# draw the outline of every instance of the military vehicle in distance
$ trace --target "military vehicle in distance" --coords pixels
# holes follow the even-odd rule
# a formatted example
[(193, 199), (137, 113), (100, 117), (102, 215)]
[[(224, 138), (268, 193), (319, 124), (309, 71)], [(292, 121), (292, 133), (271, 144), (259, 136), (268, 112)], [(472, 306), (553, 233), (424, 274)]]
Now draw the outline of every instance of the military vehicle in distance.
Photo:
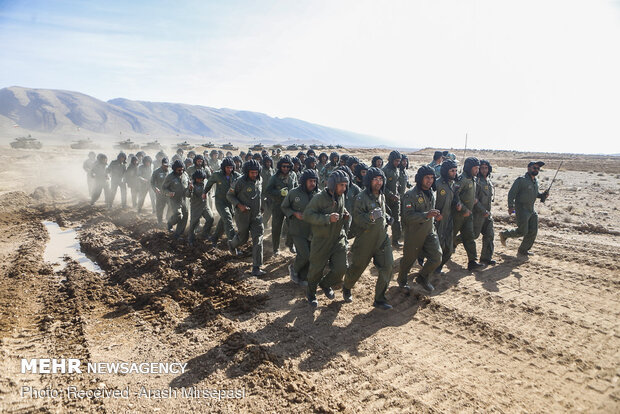
[(234, 146), (231, 142), (228, 143), (221, 146), (221, 149), (234, 151), (239, 149), (239, 148)]
[(254, 151), (261, 151), (266, 148), (264, 147), (266, 146), (261, 145), (263, 144), (259, 142), (260, 143), (256, 144), (249, 148), (249, 150)]
[(114, 148), (124, 150), (131, 150), (138, 149), (141, 147), (136, 143), (131, 140), (132, 139), (129, 139), (118, 142), (114, 147)]
[(204, 144), (202, 144), (203, 147), (210, 148), (214, 148), (218, 147), (212, 142), (210, 141)]
[(38, 140), (28, 135), (28, 137), (17, 137), (14, 141), (10, 143), (11, 147), (15, 149), (42, 149), (42, 143)]
[(292, 151), (299, 150), (300, 148), (299, 146), (295, 144), (291, 144), (286, 147), (286, 150)]
[(177, 149), (190, 150), (194, 147), (193, 145), (188, 143), (187, 141), (183, 141), (182, 143), (179, 143), (176, 145)]
[(77, 141), (73, 141), (73, 143), (69, 146), (73, 149), (96, 149), (100, 147), (94, 143), (91, 139), (92, 138), (87, 138), (85, 139), (81, 139)]
[(162, 144), (157, 140), (151, 142), (149, 142), (144, 145), (142, 145), (141, 149), (144, 150), (162, 150), (163, 148)]

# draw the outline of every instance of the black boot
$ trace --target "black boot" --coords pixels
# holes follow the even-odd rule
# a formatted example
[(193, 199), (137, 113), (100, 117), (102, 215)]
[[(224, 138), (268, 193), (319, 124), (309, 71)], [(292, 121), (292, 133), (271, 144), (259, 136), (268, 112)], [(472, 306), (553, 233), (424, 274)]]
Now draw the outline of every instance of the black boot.
[(383, 301), (379, 301), (375, 300), (373, 303), (373, 306), (379, 309), (386, 310), (392, 309), (394, 307), (388, 303)]
[(467, 267), (468, 271), (476, 271), (485, 266), (479, 263), (474, 260), (468, 262), (468, 266)]
[(265, 271), (261, 270), (259, 266), (254, 266), (252, 270), (251, 275), (259, 277), (262, 276), (263, 276), (267, 273)]
[(344, 300), (345, 302), (350, 303), (353, 301), (351, 290), (344, 287), (343, 287), (342, 291)]
[(330, 287), (324, 288), (326, 287), (321, 287), (321, 288), (325, 295), (328, 299), (333, 299), (335, 298), (335, 294), (332, 288)]
[(423, 288), (428, 291), (431, 292), (434, 290), (434, 286), (429, 282), (428, 277), (429, 276), (417, 276), (416, 278), (416, 282)]

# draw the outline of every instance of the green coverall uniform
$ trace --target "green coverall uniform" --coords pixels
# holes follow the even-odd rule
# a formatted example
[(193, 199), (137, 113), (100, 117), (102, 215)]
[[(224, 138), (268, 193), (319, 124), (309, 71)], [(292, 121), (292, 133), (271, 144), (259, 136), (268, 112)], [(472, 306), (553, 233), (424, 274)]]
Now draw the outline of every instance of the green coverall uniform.
[(227, 194), (230, 188), (231, 184), (241, 176), (238, 172), (232, 171), (231, 175), (227, 177), (223, 171), (219, 170), (214, 172), (208, 180), (205, 186), (204, 192), (208, 193), (214, 184), (217, 184), (214, 197), (216, 209), (220, 217), (213, 237), (216, 241), (225, 232), (229, 241), (234, 238), (235, 232), (233, 225), (233, 215), (234, 209), (227, 198)]
[(316, 190), (310, 193), (300, 186), (298, 186), (289, 192), (282, 202), (281, 209), (287, 218), (289, 224), (288, 229), (289, 237), (292, 237), (293, 243), (296, 249), (296, 254), (293, 266), (295, 271), (299, 276), (299, 281), (307, 281), (308, 277), (310, 251), (311, 243), (311, 227), (309, 223), (303, 220), (299, 220), (293, 213), (300, 212), (303, 214), (311, 199), (317, 194)]
[[(468, 257), (468, 262), (477, 261), (476, 246), (473, 227), (473, 211), (476, 200), (475, 196), (476, 192), (476, 181), (474, 177), (469, 177), (464, 173), (458, 177), (455, 183), (455, 195), (462, 205), (461, 211), (457, 211), (455, 207), (452, 212), (454, 219), (453, 237), (457, 246), (462, 239), (462, 241)], [(472, 212), (467, 218), (463, 215), (468, 211)], [(459, 231), (461, 237), (457, 238)]]
[(278, 172), (271, 177), (266, 187), (266, 190), (272, 202), (272, 244), (274, 252), (278, 251), (280, 246), (280, 239), (285, 216), (281, 208), (282, 203), (285, 197), (281, 193), (283, 188), (286, 188), (288, 192), (297, 186), (297, 178), (296, 173), (291, 171), (286, 175), (284, 175), (280, 172)]
[[(238, 232), (231, 241), (231, 247), (236, 248), (247, 242), (251, 233), (253, 247), (252, 254), (254, 267), (260, 267), (263, 263), (263, 235), (264, 229), (262, 221), (262, 217), (261, 206), (262, 202), (261, 189), (262, 184), (260, 180), (252, 181), (244, 175), (237, 179), (230, 188), (227, 194), (227, 200), (232, 205), (235, 210), (234, 215)], [(238, 204), (242, 204), (250, 208), (243, 213), (238, 207)]]
[(173, 234), (174, 237), (180, 237), (185, 230), (188, 218), (187, 200), (186, 199), (190, 181), (186, 173), (182, 172), (180, 176), (176, 175), (173, 170), (165, 179), (162, 188), (168, 197), (168, 206), (170, 214), (168, 221), (168, 227), (176, 226), (175, 232)]
[[(479, 176), (476, 188), (476, 198), (478, 201), (474, 206), (473, 216), (474, 238), (475, 240), (482, 233), (482, 248), (480, 258), (481, 261), (488, 262), (491, 260), (494, 249), (494, 238), (493, 219), (491, 215), (491, 206), (494, 192), (494, 188), (490, 179)], [(488, 217), (484, 217), (486, 212), (490, 213)]]
[(398, 167), (394, 167), (390, 162), (382, 169), (386, 177), (385, 188), (386, 203), (389, 214), (394, 219), (391, 226), (392, 232), (392, 243), (394, 244), (399, 241), (402, 235), (400, 216), (400, 209), (401, 205), (399, 188), (400, 170)]
[(201, 183), (194, 182), (194, 187), (190, 192), (188, 189), (190, 202), (190, 222), (188, 240), (192, 244), (195, 240), (195, 232), (200, 222), (201, 217), (205, 219), (205, 223), (202, 232), (202, 238), (208, 238), (212, 228), (214, 220), (213, 214), (208, 204), (206, 199), (203, 199), (204, 190), (206, 182)]
[[(163, 184), (168, 174), (169, 174), (169, 170), (164, 170), (161, 166), (153, 171), (151, 178), (151, 188), (155, 191), (156, 209), (156, 215), (158, 223), (161, 224), (163, 221), (164, 211), (168, 204), (168, 198), (165, 193), (163, 189)], [(159, 192), (156, 190), (157, 188)], [(169, 216), (169, 210), (168, 213)]]

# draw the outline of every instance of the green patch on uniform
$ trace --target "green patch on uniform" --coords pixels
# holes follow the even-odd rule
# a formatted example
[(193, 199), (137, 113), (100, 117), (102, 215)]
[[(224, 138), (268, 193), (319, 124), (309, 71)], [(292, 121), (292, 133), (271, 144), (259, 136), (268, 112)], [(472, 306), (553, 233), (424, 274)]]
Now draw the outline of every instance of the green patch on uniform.
[(419, 196), (417, 201), (419, 202), (417, 203), (422, 203), (424, 202), (424, 198), (421, 196)]
[(440, 195), (444, 196), (445, 194), (446, 196), (446, 192), (445, 189), (441, 189), (440, 191)]

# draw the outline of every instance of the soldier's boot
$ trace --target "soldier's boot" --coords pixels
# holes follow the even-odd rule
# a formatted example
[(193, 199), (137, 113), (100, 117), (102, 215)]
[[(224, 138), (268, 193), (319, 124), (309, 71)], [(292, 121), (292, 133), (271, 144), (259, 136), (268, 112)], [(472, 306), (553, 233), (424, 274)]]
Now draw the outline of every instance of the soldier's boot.
[(232, 246), (232, 242), (233, 241), (229, 240), (227, 242), (229, 249), (230, 253), (234, 256), (238, 256), (239, 254), (239, 253), (238, 249)]
[(325, 295), (328, 299), (333, 299), (335, 298), (335, 294), (332, 288), (330, 287), (321, 287), (321, 289)]
[(500, 241), (502, 245), (502, 246), (506, 247), (506, 241), (507, 239), (504, 233), (502, 232), (500, 232), (499, 235)]
[(309, 304), (312, 308), (314, 308), (318, 307), (318, 301), (316, 297), (316, 294), (313, 294), (309, 292), (306, 292), (306, 298)]
[(435, 269), (434, 272), (437, 275), (443, 275), (446, 273), (442, 271), (443, 267), (443, 265), (441, 265)]
[(289, 273), (291, 281), (296, 284), (300, 284), (300, 281), (297, 273), (295, 272), (293, 263), (290, 265), (289, 266)]
[(251, 275), (259, 277), (262, 276), (263, 276), (267, 273), (263, 270), (259, 268), (261, 267), (257, 266), (253, 266), (253, 268), (251, 274)]
[(529, 260), (530, 256), (533, 256), (534, 254), (528, 251), (529, 252), (526, 252), (518, 251), (517, 256), (520, 259), (525, 260)]
[(416, 277), (416, 281), (421, 287), (430, 292), (434, 291), (434, 287), (429, 281), (429, 277), (427, 276), (421, 276), (421, 275)]
[(420, 266), (423, 267), (424, 265), (424, 258), (422, 257), (418, 257), (417, 261)]
[(351, 289), (348, 289), (344, 287), (342, 289), (343, 297), (345, 302), (349, 303), (353, 302), (352, 294)]
[(273, 256), (279, 256), (280, 254), (280, 253), (279, 249), (274, 249), (273, 252)]
[(480, 263), (488, 266), (492, 266), (497, 264), (498, 263), (494, 260), (490, 259), (480, 259)]
[(406, 277), (401, 279), (400, 276), (397, 281), (399, 287), (406, 295), (410, 295), (410, 292), (411, 288), (407, 281), (407, 279)]
[(388, 310), (393, 308), (393, 306), (388, 303), (383, 301), (379, 301), (375, 300), (372, 305), (376, 308), (384, 310)]
[(476, 271), (485, 266), (479, 263), (474, 260), (472, 260), (468, 262), (467, 270), (470, 271)]
[(399, 249), (403, 247), (403, 245), (400, 241), (396, 240), (392, 242), (392, 246)]

